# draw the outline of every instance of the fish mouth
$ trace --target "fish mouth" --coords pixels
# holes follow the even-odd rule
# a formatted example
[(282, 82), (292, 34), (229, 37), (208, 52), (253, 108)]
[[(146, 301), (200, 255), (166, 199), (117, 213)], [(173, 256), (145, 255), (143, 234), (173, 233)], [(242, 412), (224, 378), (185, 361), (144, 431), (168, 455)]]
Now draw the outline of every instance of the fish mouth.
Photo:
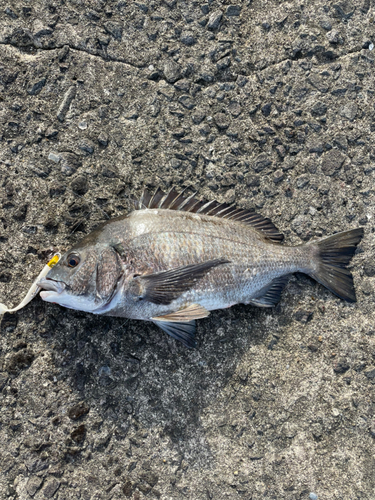
[(37, 286), (43, 290), (40, 295), (43, 299), (46, 297), (51, 295), (51, 292), (58, 295), (62, 293), (65, 289), (66, 288), (66, 284), (64, 282), (60, 281), (56, 281), (52, 279), (48, 278), (42, 278), (37, 284)]

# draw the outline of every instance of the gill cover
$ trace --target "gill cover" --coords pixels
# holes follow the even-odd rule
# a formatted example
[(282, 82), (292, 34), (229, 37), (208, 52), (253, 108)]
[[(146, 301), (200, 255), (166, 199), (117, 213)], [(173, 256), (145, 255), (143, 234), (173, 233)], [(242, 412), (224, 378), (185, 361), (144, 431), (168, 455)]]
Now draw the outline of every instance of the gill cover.
[(119, 279), (122, 273), (120, 260), (116, 251), (111, 247), (104, 250), (101, 254), (97, 265), (96, 276), (96, 292), (98, 297), (104, 301), (108, 301), (110, 299), (114, 292)]

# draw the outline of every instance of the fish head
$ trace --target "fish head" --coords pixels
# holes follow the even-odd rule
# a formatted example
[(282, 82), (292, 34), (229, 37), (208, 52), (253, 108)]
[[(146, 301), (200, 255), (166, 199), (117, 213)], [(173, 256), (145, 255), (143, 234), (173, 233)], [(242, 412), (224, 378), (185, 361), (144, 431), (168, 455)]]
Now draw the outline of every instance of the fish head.
[(90, 312), (97, 313), (109, 304), (114, 294), (122, 276), (122, 267), (118, 253), (109, 245), (98, 242), (94, 244), (88, 245), (83, 241), (76, 245), (63, 255), (59, 261), (37, 285), (44, 290), (39, 294), (44, 301), (55, 303), (68, 308)]

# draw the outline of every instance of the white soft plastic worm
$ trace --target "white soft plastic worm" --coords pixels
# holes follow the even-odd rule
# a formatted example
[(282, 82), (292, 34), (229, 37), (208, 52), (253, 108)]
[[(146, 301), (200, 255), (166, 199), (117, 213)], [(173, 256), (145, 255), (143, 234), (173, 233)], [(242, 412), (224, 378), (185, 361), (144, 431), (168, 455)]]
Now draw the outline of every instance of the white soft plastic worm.
[(34, 281), (31, 287), (24, 298), (19, 305), (11, 309), (10, 309), (4, 304), (0, 304), (0, 316), (7, 312), (14, 312), (21, 309), (25, 306), (39, 293), (40, 289), (37, 284), (42, 278), (46, 276), (50, 269), (58, 262), (61, 257), (61, 254), (57, 253), (45, 266), (42, 270), (38, 276)]

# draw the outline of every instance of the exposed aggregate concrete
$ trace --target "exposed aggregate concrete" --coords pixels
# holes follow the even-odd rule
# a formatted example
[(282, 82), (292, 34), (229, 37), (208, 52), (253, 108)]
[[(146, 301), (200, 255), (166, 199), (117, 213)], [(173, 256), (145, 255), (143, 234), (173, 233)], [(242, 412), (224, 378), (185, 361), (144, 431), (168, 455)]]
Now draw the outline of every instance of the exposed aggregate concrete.
[(130, 195), (138, 196), (143, 188), (189, 188), (210, 199), (237, 203), (271, 218), (292, 245), (361, 225), (366, 233), (352, 264), (358, 302), (348, 305), (305, 276), (293, 277), (277, 307), (268, 311), (240, 305), (214, 313), (198, 324), (196, 350), (188, 350), (150, 324), (115, 318), (102, 318), (34, 300), (25, 309), (2, 318), (0, 341), (0, 498), (13, 499), (213, 499), (374, 499), (374, 469), (375, 409), (374, 228), (375, 208), (374, 5), (370, 0), (329, 2), (223, 1), (157, 0), (148, 2), (89, 0), (34, 2), (0, 0), (0, 301), (17, 305), (51, 254), (65, 250), (104, 219), (130, 210)]

